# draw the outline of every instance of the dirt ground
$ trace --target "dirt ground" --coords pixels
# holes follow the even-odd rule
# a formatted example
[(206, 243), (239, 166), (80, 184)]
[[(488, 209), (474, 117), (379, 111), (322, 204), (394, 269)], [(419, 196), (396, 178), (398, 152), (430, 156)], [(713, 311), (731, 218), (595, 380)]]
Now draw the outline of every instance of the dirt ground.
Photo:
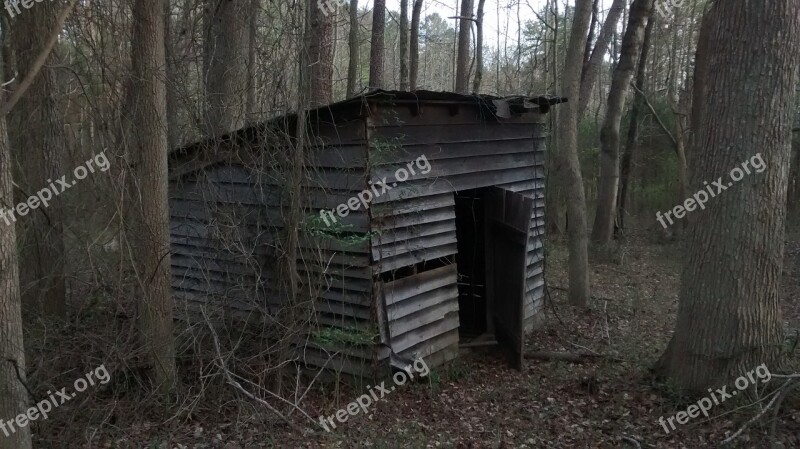
[[(716, 447), (728, 433), (759, 411), (758, 406), (748, 406), (752, 401), (725, 402), (711, 410), (709, 419), (701, 415), (667, 435), (657, 419), (685, 410), (688, 403), (670, 392), (669, 386), (656, 384), (648, 371), (663, 351), (672, 332), (677, 308), (680, 260), (679, 244), (659, 244), (635, 237), (625, 245), (620, 264), (595, 264), (592, 271), (593, 293), (597, 298), (588, 313), (575, 313), (567, 306), (564, 292), (550, 288), (552, 302), (546, 306), (547, 323), (528, 337), (526, 351), (598, 352), (609, 357), (585, 364), (528, 360), (523, 373), (510, 369), (496, 353), (470, 354), (430, 377), (430, 382), (403, 387), (375, 405), (369, 416), (355, 416), (331, 433), (310, 442), (292, 438), (276, 443), (295, 447), (446, 448), (636, 448), (681, 448)], [(800, 240), (795, 232), (786, 244), (783, 313), (787, 329), (800, 329)], [(786, 448), (800, 447), (800, 410), (786, 401), (779, 414), (778, 437)], [(549, 247), (547, 274), (549, 287), (566, 287), (566, 248), (558, 243)], [(738, 447), (768, 447), (766, 425), (756, 424), (738, 439)], [(337, 409), (329, 405), (328, 416)]]
[[(648, 372), (665, 348), (673, 328), (678, 299), (680, 246), (633, 236), (613, 263), (592, 263), (593, 300), (591, 310), (577, 313), (566, 304), (566, 249), (563, 242), (548, 243), (546, 273), (549, 289), (545, 323), (527, 337), (526, 351), (596, 352), (605, 356), (581, 364), (527, 360), (522, 373), (509, 368), (502, 356), (491, 350), (466, 353), (447, 366), (434, 371), (422, 381), (404, 385), (371, 406), (367, 415), (360, 413), (330, 432), (303, 433), (281, 424), (262, 405), (234, 392), (220, 381), (217, 386), (222, 394), (185, 395), (180, 415), (166, 415), (136, 406), (142, 399), (129, 394), (103, 398), (103, 393), (64, 405), (49, 420), (35, 426), (37, 448), (79, 447), (184, 449), (289, 448), (679, 448), (717, 447), (726, 435), (758, 412), (758, 406), (740, 396), (713, 408), (709, 419), (701, 415), (667, 434), (657, 420), (686, 409), (689, 402), (677, 396), (669, 386), (657, 383)], [(783, 281), (783, 314), (787, 330), (800, 330), (800, 233), (791, 232), (786, 244), (786, 266)], [(301, 406), (311, 418), (330, 415), (365, 393), (367, 389), (325, 386), (312, 391)], [(777, 435), (784, 448), (800, 448), (800, 412), (797, 401), (786, 400), (778, 416)], [(743, 433), (734, 447), (753, 448), (768, 447), (769, 420), (761, 420)], [(36, 348), (32, 366), (53, 364), (46, 351), (64, 351), (61, 347)], [(88, 325), (70, 330), (72, 337), (85, 341), (97, 337), (97, 330)], [(788, 365), (800, 373), (797, 348)], [(93, 347), (76, 348), (75, 357), (92, 353)]]

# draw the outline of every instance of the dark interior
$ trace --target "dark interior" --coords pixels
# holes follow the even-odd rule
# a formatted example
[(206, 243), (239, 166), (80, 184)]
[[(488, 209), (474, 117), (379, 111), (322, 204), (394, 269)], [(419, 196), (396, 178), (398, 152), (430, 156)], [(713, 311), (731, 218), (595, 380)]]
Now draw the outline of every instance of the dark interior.
[(481, 335), (487, 331), (486, 308), (487, 302), (485, 283), (486, 270), (485, 257), (485, 194), (485, 189), (473, 189), (455, 193), (456, 228), (458, 251), (456, 258), (458, 269), (459, 312), (460, 332), (462, 342)]

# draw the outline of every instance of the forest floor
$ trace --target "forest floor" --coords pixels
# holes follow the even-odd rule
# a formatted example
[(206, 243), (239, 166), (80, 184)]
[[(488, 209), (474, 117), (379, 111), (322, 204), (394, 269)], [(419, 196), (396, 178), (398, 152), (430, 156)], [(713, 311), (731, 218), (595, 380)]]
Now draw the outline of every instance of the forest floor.
[[(759, 411), (742, 395), (711, 409), (709, 419), (701, 415), (667, 434), (657, 419), (671, 416), (691, 404), (651, 377), (649, 371), (664, 350), (674, 328), (679, 286), (680, 244), (660, 243), (636, 236), (630, 238), (615, 263), (592, 263), (593, 300), (589, 311), (576, 311), (566, 304), (566, 248), (563, 242), (548, 242), (546, 274), (550, 292), (544, 324), (528, 336), (525, 351), (597, 352), (606, 356), (582, 364), (526, 360), (523, 372), (512, 370), (497, 351), (487, 350), (465, 354), (444, 367), (436, 369), (421, 382), (406, 384), (371, 406), (367, 415), (360, 413), (330, 432), (300, 433), (280, 424), (266, 409), (220, 383), (221, 396), (204, 392), (203, 404), (188, 404), (189, 411), (166, 421), (151, 411), (123, 404), (131, 398), (89, 399), (73, 406), (65, 405), (39, 426), (36, 448), (75, 447), (213, 449), (259, 448), (631, 448), (679, 448), (717, 447), (726, 435)], [(788, 233), (782, 291), (784, 320), (788, 329), (800, 329), (800, 232)], [(334, 392), (323, 386), (313, 391), (301, 406), (312, 417), (329, 416), (366, 392), (366, 388), (340, 387)], [(777, 436), (785, 448), (800, 447), (800, 413), (796, 401), (786, 400), (779, 415)], [(744, 432), (733, 447), (767, 447), (768, 421), (763, 419)], [(797, 350), (789, 363), (796, 372), (799, 368)]]
[[(566, 293), (551, 287), (566, 287), (566, 248), (563, 242), (549, 247), (547, 277), (553, 303), (546, 306), (547, 318), (545, 325), (528, 336), (526, 351), (598, 352), (609, 357), (584, 364), (527, 360), (523, 373), (510, 369), (498, 354), (476, 353), (463, 357), (431, 377), (429, 382), (405, 386), (375, 405), (368, 417), (357, 415), (326, 436), (309, 443), (300, 438), (292, 438), (290, 446), (349, 448), (636, 448), (636, 444), (622, 437), (636, 439), (643, 448), (683, 448), (716, 447), (726, 435), (759, 411), (758, 406), (747, 406), (753, 401), (731, 401), (712, 408), (709, 419), (701, 415), (667, 435), (657, 419), (670, 417), (690, 404), (654, 381), (648, 372), (664, 350), (672, 333), (677, 309), (680, 269), (680, 247), (678, 243), (660, 244), (635, 237), (627, 243), (620, 264), (594, 264), (592, 271), (593, 295), (604, 300), (593, 300), (590, 312), (575, 313), (566, 303)], [(783, 316), (788, 329), (800, 329), (800, 235), (792, 233), (786, 244), (786, 266), (783, 281)], [(795, 401), (793, 411), (787, 400), (779, 414), (778, 435), (787, 448), (800, 448), (800, 412)], [(735, 447), (768, 447), (766, 425), (760, 424), (743, 433)], [(330, 404), (324, 411), (329, 415), (338, 408)], [(355, 390), (345, 404), (362, 394)]]

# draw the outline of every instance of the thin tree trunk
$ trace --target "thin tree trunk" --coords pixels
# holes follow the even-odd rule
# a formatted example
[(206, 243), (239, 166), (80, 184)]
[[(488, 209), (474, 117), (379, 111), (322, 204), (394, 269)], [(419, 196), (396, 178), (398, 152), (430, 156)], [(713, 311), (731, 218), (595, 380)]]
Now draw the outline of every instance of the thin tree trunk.
[(180, 139), (178, 133), (179, 129), (178, 120), (179, 113), (178, 94), (176, 90), (177, 82), (177, 70), (172, 31), (171, 8), (171, 0), (163, 0), (164, 14), (164, 36), (166, 67), (167, 111), (168, 146), (170, 150), (177, 147)]
[[(702, 86), (703, 97), (695, 97), (696, 119), (702, 120), (693, 142), (692, 188), (713, 192), (703, 209), (695, 207), (690, 215), (675, 332), (656, 368), (678, 387), (691, 394), (706, 394), (706, 388), (722, 385), (735, 376), (762, 364), (774, 368), (782, 349), (783, 331), (779, 302), (784, 249), (785, 206), (791, 148), (790, 140), (800, 59), (800, 3), (775, 0), (743, 3), (713, 2), (702, 32), (708, 40), (698, 48), (706, 52), (707, 62), (698, 61), (697, 67), (704, 66), (694, 84)], [(750, 174), (742, 173), (742, 182), (735, 182), (734, 167), (743, 173), (747, 166)], [(704, 183), (719, 180), (724, 190)], [(753, 101), (759, 97), (770, 101)]]
[(473, 81), (473, 86), (472, 90), (475, 94), (479, 93), (481, 85), (483, 72), (483, 32), (484, 10), (485, 0), (479, 0), (477, 9), (476, 32), (476, 69)]
[[(587, 308), (589, 296), (589, 282), (586, 210), (585, 195), (577, 145), (578, 120), (580, 113), (577, 102), (573, 101), (560, 106), (563, 110), (558, 127), (558, 135), (559, 146), (557, 154), (561, 158), (564, 171), (565, 190), (568, 208), (569, 287), (569, 300), (572, 305)], [(579, 94), (583, 52), (591, 14), (591, 0), (576, 0), (574, 15), (567, 52), (563, 77), (563, 91), (568, 98), (577, 98)]]
[(585, 66), (581, 82), (579, 101), (579, 111), (586, 111), (592, 89), (597, 78), (598, 73), (604, 57), (608, 51), (608, 46), (613, 36), (625, 6), (625, 0), (614, 0), (601, 30), (588, 62)]
[(408, 0), (401, 0), (400, 21), (400, 41), (399, 45), (400, 61), (400, 91), (408, 91), (408, 38)]
[(418, 73), (419, 65), (419, 33), (421, 10), (423, 0), (414, 0), (412, 11), (410, 43), (410, 61), (409, 86), (411, 91), (415, 91), (417, 88)]
[(311, 63), (309, 71), (311, 85), (309, 103), (311, 107), (316, 107), (330, 103), (332, 98), (333, 56), (333, 21), (334, 15), (323, 13), (322, 9), (313, 5), (309, 10), (309, 37), (308, 56)]
[(592, 45), (595, 39), (595, 32), (598, 21), (599, 9), (599, 0), (593, 0), (592, 9), (592, 15), (587, 39), (584, 52), (584, 58), (582, 68), (582, 80), (586, 73), (591, 55)]
[[(545, 231), (548, 238), (562, 235), (560, 224), (563, 211), (562, 207), (563, 189), (559, 174), (561, 170), (561, 159), (558, 155), (559, 147), (558, 132), (550, 133), (551, 139), (547, 161), (547, 172), (545, 198)], [(558, 52), (559, 22), (556, 5), (550, 8), (553, 12), (553, 20), (552, 69), (553, 87), (555, 91), (559, 93), (559, 61)], [(566, 108), (556, 107), (555, 113), (551, 113), (551, 129), (556, 129)], [(557, 5), (556, 0), (552, 4)]]
[(600, 172), (594, 224), (592, 232), (592, 240), (598, 243), (607, 243), (612, 241), (616, 211), (619, 182), (619, 154), (620, 126), (627, 93), (636, 69), (636, 58), (640, 55), (646, 23), (653, 10), (653, 0), (634, 0), (631, 6), (628, 25), (623, 38), (619, 62), (614, 70), (611, 87), (608, 95), (607, 108), (600, 134)]
[(231, 1), (206, 0), (205, 27), (208, 32), (205, 42), (205, 51), (204, 70), (206, 93), (208, 127), (212, 135), (223, 134), (242, 127), (246, 117), (246, 90), (248, 85), (247, 76), (248, 32), (247, 19), (249, 2), (243, 0)]
[(244, 122), (253, 122), (257, 120), (258, 111), (257, 94), (257, 74), (256, 72), (257, 62), (258, 22), (260, 10), (260, 0), (251, 0), (249, 7), (250, 11), (248, 23), (248, 40), (247, 45), (248, 49), (247, 62), (247, 87), (245, 113), (246, 118)]
[[(641, 95), (637, 95), (633, 103), (630, 118), (630, 124), (628, 132), (626, 145), (621, 162), (621, 183), (619, 198), (618, 219), (619, 229), (624, 231), (625, 227), (625, 220), (630, 177), (631, 164), (634, 151), (638, 143), (639, 135), (639, 118), (643, 106), (644, 100)], [(651, 14), (646, 27), (642, 45), (641, 54), (639, 58), (636, 81), (637, 91), (643, 91), (645, 82), (646, 68), (648, 61), (650, 42), (654, 25), (657, 20), (655, 14)]]
[(471, 21), (473, 8), (472, 4), (472, 0), (462, 0), (461, 7), (458, 38), (455, 89), (455, 92), (465, 94), (468, 92), (469, 80), (469, 69), (470, 49)]
[(349, 9), (349, 36), (348, 41), (349, 53), (347, 83), (347, 98), (355, 96), (360, 81), (358, 76), (359, 70), (359, 29), (358, 6), (358, 0), (350, 0)]
[(380, 89), (384, 88), (383, 74), (384, 62), (385, 9), (385, 0), (375, 0), (373, 10), (372, 23), (370, 59), (369, 82), (370, 89)]
[(166, 394), (173, 388), (176, 376), (173, 325), (173, 307), (170, 282), (168, 191), (166, 116), (165, 68), (163, 10), (159, 0), (136, 0), (133, 9), (132, 69), (134, 98), (133, 119), (137, 127), (136, 137), (138, 160), (136, 165), (140, 189), (137, 197), (141, 204), (135, 204), (137, 216), (136, 253), (143, 294), (138, 315), (141, 337), (148, 356), (154, 384), (160, 394)]

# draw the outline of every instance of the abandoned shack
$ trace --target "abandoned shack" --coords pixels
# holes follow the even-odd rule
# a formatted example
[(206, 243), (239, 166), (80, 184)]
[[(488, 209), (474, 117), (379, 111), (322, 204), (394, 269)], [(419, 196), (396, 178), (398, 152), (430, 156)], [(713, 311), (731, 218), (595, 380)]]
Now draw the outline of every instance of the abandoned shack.
[[(304, 170), (299, 178), (286, 173), (299, 140), (296, 116), (287, 116), (178, 149), (170, 154), (171, 269), (176, 311), (179, 317), (215, 314), (229, 318), (278, 313), (287, 303), (281, 280), (287, 249), (283, 224), (292, 213), (299, 215), (296, 259), (303, 295), (309, 296), (313, 317), (303, 338), (297, 340), (297, 359), (311, 366), (325, 366), (350, 375), (378, 377), (418, 356), (432, 367), (457, 357), (459, 344), (498, 345), (509, 355), (512, 366), (521, 367), (523, 335), (541, 319), (544, 285), (543, 268), (545, 113), (564, 98), (467, 96), (450, 93), (377, 91), (310, 111), (303, 140)], [(300, 209), (291, 206), (289, 185), (298, 180)]]

